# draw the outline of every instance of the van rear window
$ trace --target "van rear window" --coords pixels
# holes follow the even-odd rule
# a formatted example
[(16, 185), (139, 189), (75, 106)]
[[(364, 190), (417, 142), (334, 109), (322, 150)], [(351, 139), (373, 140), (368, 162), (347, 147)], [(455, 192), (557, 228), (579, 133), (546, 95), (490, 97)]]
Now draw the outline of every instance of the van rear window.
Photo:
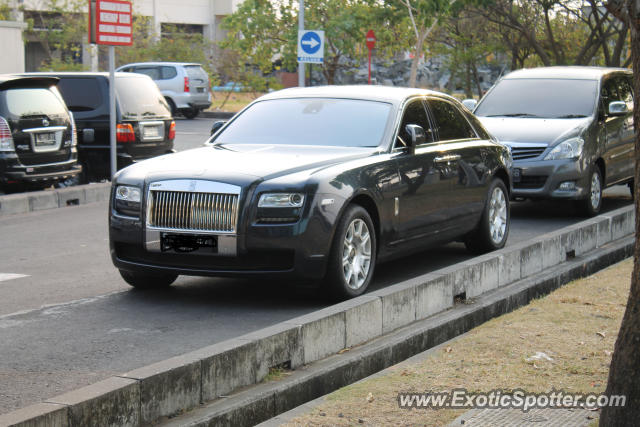
[(91, 78), (62, 78), (58, 84), (58, 87), (69, 109), (74, 112), (89, 111), (99, 108), (103, 103), (101, 92), (97, 79)]
[(155, 83), (150, 79), (145, 77), (132, 75), (116, 76), (116, 90), (122, 112), (123, 118), (128, 119), (169, 118), (171, 114), (167, 104), (163, 96)]
[(63, 115), (67, 114), (64, 106), (59, 97), (52, 91), (46, 88), (14, 88), (9, 90), (2, 92), (8, 113), (17, 117), (34, 116), (47, 115), (45, 116)]

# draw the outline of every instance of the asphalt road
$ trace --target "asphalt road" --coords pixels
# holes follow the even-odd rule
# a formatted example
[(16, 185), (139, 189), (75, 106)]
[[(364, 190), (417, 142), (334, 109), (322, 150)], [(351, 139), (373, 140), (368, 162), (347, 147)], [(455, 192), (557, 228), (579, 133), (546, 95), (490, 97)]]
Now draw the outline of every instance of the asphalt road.
[[(289, 284), (251, 280), (181, 277), (168, 291), (146, 292), (131, 289), (119, 276), (109, 258), (107, 236), (107, 203), (97, 203), (1, 218), (0, 226), (0, 342), (0, 413), (4, 413), (105, 378), (283, 321), (328, 305), (317, 293)], [(564, 204), (526, 202), (513, 204), (512, 226), (508, 246), (582, 220)], [(461, 244), (451, 244), (377, 267), (372, 290), (470, 258)], [(179, 121), (176, 146), (199, 146), (213, 120), (197, 119), (193, 121)], [(630, 203), (627, 187), (615, 187), (604, 200), (604, 210), (608, 211)]]

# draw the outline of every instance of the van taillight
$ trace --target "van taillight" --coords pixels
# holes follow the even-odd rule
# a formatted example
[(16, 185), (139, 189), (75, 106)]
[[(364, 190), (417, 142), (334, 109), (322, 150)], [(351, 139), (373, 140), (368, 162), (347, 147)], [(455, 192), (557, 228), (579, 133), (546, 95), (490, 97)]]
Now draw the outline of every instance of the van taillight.
[(172, 121), (170, 125), (170, 127), (168, 135), (168, 139), (171, 140), (175, 139), (175, 133), (176, 135), (175, 126), (175, 121)]
[(133, 128), (131, 124), (117, 124), (116, 130), (117, 142), (135, 142), (135, 134)]
[(184, 77), (184, 92), (188, 92), (190, 91), (189, 84), (189, 79), (188, 77)]
[(12, 152), (15, 151), (14, 142), (11, 134), (11, 130), (8, 123), (5, 118), (0, 116), (0, 151), (8, 151)]

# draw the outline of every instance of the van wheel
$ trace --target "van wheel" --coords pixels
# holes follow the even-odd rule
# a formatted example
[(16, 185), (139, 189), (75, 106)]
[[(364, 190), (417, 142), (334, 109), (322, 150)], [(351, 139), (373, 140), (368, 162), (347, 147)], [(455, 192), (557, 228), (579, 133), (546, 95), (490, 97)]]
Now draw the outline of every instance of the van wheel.
[(131, 286), (138, 289), (159, 289), (168, 287), (177, 279), (178, 275), (176, 274), (145, 274), (123, 270), (119, 270), (121, 277)]
[(489, 187), (485, 204), (481, 219), (476, 229), (466, 236), (464, 242), (467, 249), (472, 253), (479, 254), (499, 249), (505, 246), (508, 237), (510, 225), (510, 207), (508, 193), (504, 182), (498, 178), (494, 178)]
[(177, 109), (175, 103), (169, 98), (165, 98), (166, 101), (170, 109), (171, 115), (174, 117), (177, 113)]
[(189, 108), (187, 109), (182, 109), (181, 112), (185, 118), (189, 119), (193, 119), (199, 114), (199, 110), (196, 108)]
[(368, 212), (359, 205), (353, 205), (348, 207), (338, 223), (332, 245), (326, 277), (332, 296), (341, 300), (355, 297), (364, 293), (371, 281), (375, 267), (377, 243), (374, 226)]
[(590, 173), (588, 184), (589, 184), (586, 198), (578, 202), (578, 207), (582, 214), (589, 217), (597, 215), (600, 212), (602, 203), (602, 192), (603, 188), (602, 179), (602, 174), (600, 168), (596, 165), (594, 165)]
[(633, 200), (635, 199), (635, 187), (634, 180), (632, 180), (627, 184), (630, 191), (632, 201)]

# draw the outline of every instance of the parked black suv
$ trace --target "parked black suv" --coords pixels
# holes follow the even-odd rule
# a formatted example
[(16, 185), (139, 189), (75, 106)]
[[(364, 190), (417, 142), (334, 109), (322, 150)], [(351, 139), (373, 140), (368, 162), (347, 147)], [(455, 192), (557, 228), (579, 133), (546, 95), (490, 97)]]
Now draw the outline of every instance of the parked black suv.
[(26, 189), (43, 189), (62, 180), (70, 179), (81, 173), (81, 167), (77, 164), (76, 133), (73, 118), (56, 87), (58, 79), (45, 77), (23, 77), (11, 75), (0, 75), (0, 191), (20, 191)]
[[(172, 152), (175, 135), (175, 125), (168, 105), (153, 80), (145, 75), (133, 73), (116, 73), (116, 101), (117, 167), (121, 169), (137, 161)], [(46, 73), (25, 73), (25, 75), (50, 76), (60, 78), (58, 87), (69, 109), (73, 112), (78, 131), (78, 151), (79, 161), (84, 170), (81, 181), (86, 182), (110, 178), (109, 92), (109, 73), (81, 72), (48, 72)]]

